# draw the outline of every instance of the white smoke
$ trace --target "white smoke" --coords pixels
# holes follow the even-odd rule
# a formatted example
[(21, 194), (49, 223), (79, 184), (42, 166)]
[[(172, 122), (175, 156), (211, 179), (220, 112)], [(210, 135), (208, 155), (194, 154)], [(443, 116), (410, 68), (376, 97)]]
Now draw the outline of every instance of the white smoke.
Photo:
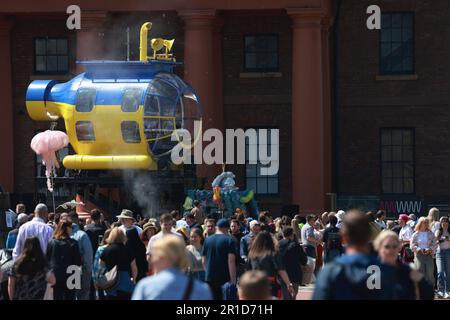
[(122, 176), (126, 189), (131, 193), (141, 209), (142, 209), (142, 217), (152, 217), (154, 218), (159, 216), (161, 209), (158, 189), (153, 180), (152, 177), (144, 172), (136, 170), (122, 170)]

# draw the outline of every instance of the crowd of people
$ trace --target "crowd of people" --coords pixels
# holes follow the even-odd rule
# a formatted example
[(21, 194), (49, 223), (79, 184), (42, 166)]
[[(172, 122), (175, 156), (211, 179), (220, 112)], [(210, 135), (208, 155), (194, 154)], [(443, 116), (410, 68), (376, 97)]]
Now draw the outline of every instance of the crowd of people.
[(58, 300), (177, 300), (296, 299), (300, 287), (315, 282), (313, 299), (433, 299), (435, 295), (444, 299), (450, 297), (450, 253), (449, 216), (440, 216), (438, 209), (432, 208), (427, 217), (401, 214), (397, 221), (387, 220), (385, 211), (363, 213), (356, 210), (332, 212), (315, 215), (273, 218), (267, 210), (253, 218), (243, 211), (237, 210), (233, 217), (216, 219), (205, 214), (197, 200), (193, 209), (182, 214), (175, 210), (155, 218), (136, 219), (132, 211), (124, 209), (114, 222), (108, 223), (98, 209), (92, 210), (87, 221), (80, 220), (76, 212), (49, 213), (46, 204), (38, 204), (32, 215), (27, 215), (23, 204), (16, 207), (16, 228), (9, 232), (4, 248), (0, 252), (1, 269), (0, 273), (1, 288), (0, 299), (29, 300), (51, 299)]

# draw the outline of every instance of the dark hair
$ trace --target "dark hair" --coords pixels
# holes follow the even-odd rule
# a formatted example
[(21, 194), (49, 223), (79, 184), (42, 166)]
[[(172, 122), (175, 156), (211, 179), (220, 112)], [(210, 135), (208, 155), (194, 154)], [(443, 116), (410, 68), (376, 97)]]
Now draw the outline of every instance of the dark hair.
[(280, 224), (283, 225), (290, 225), (291, 223), (291, 218), (288, 216), (282, 216), (280, 220)]
[(172, 210), (174, 211), (170, 211), (172, 212), (170, 213), (173, 219), (176, 219), (179, 215), (180, 217), (180, 214), (178, 210)]
[(70, 211), (69, 214), (69, 216), (72, 222), (78, 224), (79, 220), (78, 214), (74, 211)]
[(230, 226), (232, 222), (233, 223), (238, 223), (236, 224), (240, 225), (238, 220), (235, 219), (231, 219), (230, 222)]
[(59, 223), (60, 219), (61, 213), (57, 212), (56, 214), (55, 212), (54, 219), (54, 223), (57, 224)]
[[(440, 228), (439, 226), (437, 238), (439, 241), (439, 239), (442, 235), (444, 231), (442, 225), (442, 223), (440, 223)], [(447, 218), (447, 222), (449, 222), (449, 216), (443, 216), (442, 218), (441, 216), (441, 220), (443, 218)], [(450, 227), (446, 230), (449, 232), (450, 232)]]
[(197, 200), (194, 200), (193, 202), (194, 206), (197, 206), (201, 203)]
[(187, 218), (191, 219), (195, 219), (195, 216), (191, 213), (189, 213), (185, 215), (186, 220)]
[(356, 210), (351, 210), (345, 215), (343, 223), (343, 234), (347, 235), (349, 245), (364, 245), (368, 243), (370, 239), (371, 235), (371, 230), (368, 217), (363, 212)]
[(245, 217), (243, 213), (238, 213), (236, 217), (237, 220), (243, 222), (245, 219)]
[(50, 221), (54, 220), (56, 214), (54, 212), (50, 212), (48, 215), (48, 220)]
[(329, 222), (331, 226), (336, 226), (338, 221), (337, 217), (334, 215), (330, 215), (329, 218)]
[(255, 238), (252, 243), (249, 251), (248, 258), (253, 259), (276, 254), (276, 250), (276, 246), (274, 240), (272, 236), (269, 232), (265, 231), (261, 231)]
[(200, 243), (203, 245), (205, 239), (203, 235), (203, 231), (201, 229), (197, 228), (193, 228), (192, 230), (191, 228), (191, 232), (193, 232), (200, 237)]
[(283, 226), (282, 233), (284, 238), (290, 237), (290, 236), (294, 234), (294, 232), (293, 228), (289, 226), (285, 226), (284, 228)]
[(71, 235), (68, 229), (71, 228), (72, 228), (72, 223), (67, 221), (60, 221), (57, 226), (55, 232), (54, 230), (53, 238), (57, 240), (65, 239), (70, 238), (70, 234)]
[(378, 219), (382, 217), (382, 216), (386, 216), (386, 212), (383, 210), (378, 210), (376, 214), (376, 216)]
[(173, 218), (172, 214), (168, 213), (165, 213), (160, 216), (160, 221), (161, 223), (166, 222), (170, 222), (168, 221), (172, 222)]
[(208, 218), (205, 224), (206, 226), (206, 223), (210, 222), (214, 224), (215, 225), (216, 224), (216, 220), (212, 218)]
[(92, 211), (91, 209), (90, 216), (93, 221), (98, 221), (100, 219), (101, 215), (101, 211), (97, 209), (93, 209)]
[(316, 220), (316, 216), (312, 214), (309, 214), (306, 219), (307, 223), (308, 222), (312, 220)]
[(268, 218), (264, 215), (260, 215), (258, 219), (258, 221), (262, 224), (266, 224), (268, 220)]
[(374, 222), (375, 220), (375, 216), (373, 212), (372, 211), (368, 211), (367, 213), (366, 211), (366, 215), (369, 221), (370, 222)]
[(46, 260), (43, 253), (41, 248), (39, 239), (36, 237), (28, 237), (25, 241), (22, 253), (18, 258), (16, 262), (15, 270), (18, 274), (34, 276), (37, 273), (44, 270), (46, 266)]

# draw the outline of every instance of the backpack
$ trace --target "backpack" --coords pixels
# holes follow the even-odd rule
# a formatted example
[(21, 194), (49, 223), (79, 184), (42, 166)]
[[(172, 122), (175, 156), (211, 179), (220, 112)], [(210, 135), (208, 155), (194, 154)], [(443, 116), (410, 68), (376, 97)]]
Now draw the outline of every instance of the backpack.
[(327, 246), (328, 250), (340, 250), (342, 246), (341, 243), (341, 234), (340, 236), (339, 232), (329, 232), (328, 235)]

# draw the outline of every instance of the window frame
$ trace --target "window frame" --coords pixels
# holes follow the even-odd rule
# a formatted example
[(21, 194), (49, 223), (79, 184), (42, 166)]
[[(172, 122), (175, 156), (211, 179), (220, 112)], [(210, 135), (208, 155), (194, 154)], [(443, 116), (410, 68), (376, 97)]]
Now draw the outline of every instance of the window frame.
[[(123, 142), (127, 144), (139, 144), (142, 142), (140, 126), (138, 122), (133, 120), (123, 120), (125, 121), (121, 121), (121, 133)], [(127, 123), (132, 123), (136, 124), (137, 131), (139, 139), (138, 141), (132, 141), (125, 139), (124, 132), (124, 127), (123, 129), (124, 124), (129, 124)]]
[[(269, 197), (277, 198), (281, 195), (280, 188), (280, 176), (281, 166), (279, 166), (279, 169), (276, 175), (270, 176), (259, 177), (257, 172), (255, 177), (249, 177), (256, 180), (256, 189), (252, 191), (257, 195), (262, 197), (271, 198)], [(265, 179), (267, 184), (267, 190), (268, 188), (268, 181), (269, 177), (276, 177), (277, 181), (277, 193), (259, 193), (257, 186), (258, 179)], [(244, 143), (245, 151), (244, 149), (245, 154), (244, 177), (245, 184), (245, 188), (249, 191), (247, 180), (249, 178), (247, 175), (247, 165), (249, 165), (247, 162), (247, 140), (246, 138)], [(248, 129), (252, 129), (256, 130), (258, 139), (259, 137), (259, 129), (265, 129), (269, 130), (276, 129), (280, 130), (280, 127), (270, 126), (265, 126), (263, 127), (249, 127), (244, 129), (244, 133)], [(259, 148), (257, 148), (257, 153), (259, 156)], [(258, 166), (258, 162), (257, 164), (253, 165)], [(279, 147), (281, 145), (279, 142)], [(255, 168), (258, 170), (258, 167)], [(280, 158), (279, 161), (280, 163)]]
[[(88, 120), (80, 120), (75, 122), (75, 131), (76, 137), (78, 142), (83, 143), (95, 143), (97, 140), (94, 127), (94, 123), (92, 121)], [(79, 123), (90, 123), (92, 128), (92, 131), (93, 139), (82, 139), (82, 141), (79, 137), (77, 129), (77, 124)]]
[[(142, 102), (142, 98), (143, 92), (142, 88), (136, 87), (125, 87), (122, 94), (121, 105), (121, 111), (125, 113), (129, 113), (138, 112), (139, 110), (139, 108)], [(140, 95), (138, 103), (136, 110), (132, 111), (128, 111), (124, 110), (124, 98), (127, 91), (139, 91)]]
[[(383, 14), (397, 14), (403, 15), (407, 14), (411, 15), (412, 19), (412, 35), (411, 39), (412, 45), (412, 71), (404, 71), (402, 66), (402, 71), (384, 71), (382, 67), (382, 35), (383, 26), (381, 24), (381, 28), (378, 33), (378, 69), (379, 75), (411, 75), (415, 74), (416, 70), (415, 62), (416, 64), (415, 53), (415, 11), (387, 11), (381, 13), (381, 18)], [(403, 25), (401, 28), (402, 35), (403, 33)], [(392, 45), (392, 38), (389, 43)], [(403, 40), (401, 42), (403, 46)], [(403, 35), (402, 38), (403, 39)]]
[[(279, 46), (280, 42), (278, 33), (245, 33), (243, 36), (243, 71), (246, 72), (252, 73), (265, 72), (279, 72), (280, 68), (280, 51)], [(276, 67), (272, 68), (248, 68), (246, 65), (246, 57), (247, 53), (248, 53), (246, 49), (246, 38), (249, 37), (263, 37), (265, 36), (272, 36), (276, 38)], [(250, 53), (257, 53), (255, 52), (249, 52)], [(269, 52), (271, 51), (266, 51)]]
[[(69, 38), (61, 36), (59, 37), (39, 36), (41, 37), (33, 37), (33, 74), (40, 75), (66, 75), (70, 73), (70, 53)], [(63, 56), (67, 56), (67, 70), (63, 70), (49, 71), (47, 69), (47, 62), (45, 71), (40, 71), (36, 69), (37, 63), (37, 56), (43, 56), (48, 57), (47, 50), (47, 44), (48, 40), (65, 40), (67, 44), (67, 52), (65, 55), (59, 54), (53, 54), (49, 55), (58, 57)], [(40, 55), (42, 54), (37, 55), (36, 50), (36, 44), (37, 40), (45, 40), (46, 46), (46, 51), (45, 55)], [(57, 68), (58, 70), (58, 63)]]
[[(415, 127), (380, 127), (379, 130), (379, 149), (380, 179), (380, 195), (390, 195), (394, 196), (405, 195), (416, 195), (416, 136)], [(402, 153), (402, 161), (393, 161), (392, 159), (389, 161), (383, 161), (382, 155), (383, 149), (382, 138), (382, 133), (386, 130), (391, 130), (391, 135), (394, 130), (402, 130), (402, 142), (401, 146), (404, 147), (403, 140), (403, 131), (410, 130), (412, 134), (412, 146), (411, 144), (412, 152), (412, 171), (413, 189), (411, 193), (404, 192), (404, 179), (405, 181), (403, 164), (411, 161), (403, 161), (403, 150)], [(394, 192), (393, 183), (392, 184), (392, 192), (384, 192), (383, 187), (383, 163), (393, 163), (398, 162), (402, 163), (402, 192)], [(393, 146), (392, 142), (387, 146)], [(394, 180), (394, 177), (391, 179)]]
[[(78, 88), (76, 93), (75, 100), (75, 111), (81, 113), (89, 113), (93, 111), (96, 105), (97, 91), (97, 89), (93, 87), (80, 87), (82, 88)], [(81, 90), (93, 90), (94, 92), (92, 107), (89, 111), (82, 111), (78, 110), (78, 98)]]

